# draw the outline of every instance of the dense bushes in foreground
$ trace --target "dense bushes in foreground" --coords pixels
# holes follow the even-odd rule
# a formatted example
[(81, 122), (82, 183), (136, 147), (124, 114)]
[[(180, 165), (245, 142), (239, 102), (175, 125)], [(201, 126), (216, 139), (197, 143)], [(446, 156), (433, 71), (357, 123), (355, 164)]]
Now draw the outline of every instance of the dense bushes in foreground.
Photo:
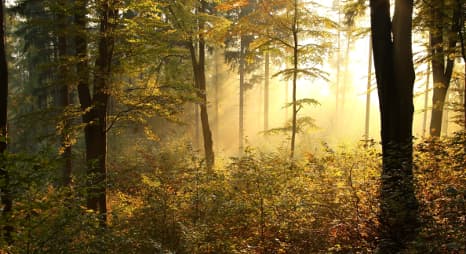
[[(77, 174), (73, 188), (59, 188), (55, 177), (61, 166), (46, 153), (35, 156), (9, 156), (8, 170), (12, 173), (15, 201), (13, 218), (14, 244), (8, 247), (3, 242), (0, 249), (6, 253), (298, 253), (371, 253), (376, 244), (378, 183), (380, 156), (375, 148), (341, 148), (335, 151), (325, 147), (317, 154), (308, 154), (298, 161), (291, 162), (280, 153), (263, 153), (248, 148), (243, 156), (223, 161), (209, 172), (189, 146), (174, 144), (161, 152), (135, 148), (112, 158), (109, 182), (110, 221), (108, 228), (100, 228), (98, 219), (93, 212), (85, 208), (82, 194), (87, 190), (78, 183), (86, 181)], [(421, 226), (418, 240), (412, 246), (412, 253), (465, 253), (466, 225), (465, 198), (466, 194), (465, 137), (458, 135), (447, 140), (420, 142), (416, 147), (415, 162)]]

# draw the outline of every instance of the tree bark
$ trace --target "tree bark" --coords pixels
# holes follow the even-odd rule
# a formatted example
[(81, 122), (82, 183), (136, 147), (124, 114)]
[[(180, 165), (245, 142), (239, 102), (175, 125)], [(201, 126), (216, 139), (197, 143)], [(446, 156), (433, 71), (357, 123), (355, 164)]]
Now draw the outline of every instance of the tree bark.
[(204, 139), (204, 146), (206, 161), (207, 168), (210, 169), (214, 166), (214, 159), (213, 142), (208, 115), (207, 104), (207, 92), (206, 88), (205, 67), (205, 44), (202, 38), (199, 45), (199, 61), (198, 70), (199, 89), (201, 92), (201, 98), (200, 111), (202, 130), (203, 135)]
[[(207, 92), (206, 88), (205, 65), (205, 47), (206, 47), (204, 38), (201, 32), (198, 36), (199, 36), (197, 46), (197, 55), (196, 52), (195, 42), (192, 39), (188, 44), (188, 46), (190, 51), (192, 64), (194, 75), (195, 87), (197, 90), (197, 95), (201, 102), (199, 103), (201, 121), (203, 138), (204, 142), (204, 149), (205, 155), (206, 165), (209, 170), (213, 167), (215, 161), (214, 156), (212, 134), (210, 127), (208, 115), (207, 104)], [(199, 11), (204, 14), (205, 11), (205, 1), (201, 1), (201, 5)], [(203, 22), (199, 22), (199, 31), (203, 30), (204, 26)]]
[[(465, 5), (460, 2), (462, 1), (458, 0), (456, 2), (457, 7), (456, 5), (457, 10), (460, 14), (458, 20), (457, 28), (456, 28), (458, 35), (460, 43), (460, 50), (463, 61), (465, 63), (464, 68), (464, 74), (463, 79), (464, 84), (463, 90), (464, 88), (463, 95), (463, 117), (464, 115), (463, 121), (464, 119), (463, 126), (465, 132), (466, 130), (466, 58), (465, 35), (466, 30), (465, 23), (465, 8), (464, 10)], [(465, 148), (466, 150), (466, 146), (465, 144)]]
[(337, 47), (337, 56), (336, 77), (335, 98), (335, 126), (338, 126), (339, 122), (339, 117), (340, 111), (339, 113), (340, 101), (340, 86), (341, 66), (341, 62), (340, 64), (341, 58), (341, 29), (340, 27), (342, 22), (341, 21), (341, 5), (340, 0), (338, 0), (338, 20)]
[(86, 124), (85, 129), (85, 133), (87, 172), (87, 207), (96, 211), (100, 214), (100, 220), (101, 226), (105, 226), (107, 221), (106, 190), (106, 174), (107, 130), (107, 110), (109, 95), (108, 93), (114, 42), (112, 33), (116, 16), (116, 11), (113, 5), (115, 3), (103, 2), (101, 6), (100, 17), (100, 25), (97, 57), (95, 65), (94, 84), (93, 97), (91, 97), (89, 82), (89, 73), (87, 55), (87, 38), (85, 34), (86, 21), (85, 18), (87, 1), (77, 1), (77, 11), (75, 15), (75, 22), (81, 30), (76, 39), (76, 52), (77, 56), (80, 61), (77, 65), (78, 79), (78, 90), (81, 106), (84, 112), (83, 121)]
[[(442, 128), (443, 113), (447, 92), (449, 88), (454, 66), (454, 60), (448, 56), (451, 50), (455, 48), (457, 40), (456, 36), (448, 35), (448, 40), (445, 42), (445, 32), (455, 32), (455, 23), (459, 17), (459, 11), (453, 11), (452, 22), (451, 29), (447, 29), (442, 21), (445, 9), (445, 5), (443, 1), (438, 1), (438, 5), (431, 5), (431, 21), (429, 35), (429, 39), (431, 50), (431, 57), (433, 81), (433, 88), (432, 107), (430, 127), (430, 134), (434, 137), (440, 137)], [(447, 52), (445, 52), (445, 44), (447, 44)]]
[[(221, 86), (220, 77), (221, 56), (219, 49), (215, 49), (214, 53), (215, 63), (215, 76), (214, 80), (215, 92), (215, 132), (214, 134), (216, 138), (219, 137), (219, 118), (220, 112), (219, 114), (220, 94), (220, 84)], [(216, 149), (218, 152), (218, 141), (216, 144)]]
[(365, 121), (365, 130), (364, 135), (365, 143), (366, 147), (369, 143), (369, 136), (370, 124), (371, 94), (372, 74), (372, 42), (370, 39), (369, 46), (368, 69), (367, 78), (366, 104)]
[[(69, 70), (66, 63), (66, 59), (68, 56), (68, 39), (64, 31), (60, 31), (58, 35), (58, 47), (59, 65), (58, 72), (59, 77), (58, 81), (59, 91), (59, 106), (63, 109), (64, 124), (62, 134), (62, 146), (63, 150), (62, 157), (65, 163), (63, 170), (63, 178), (62, 182), (63, 186), (68, 186), (71, 184), (72, 162), (72, 150), (71, 145), (69, 141), (69, 135), (70, 123), (67, 119), (66, 112), (66, 107), (68, 107), (70, 103), (70, 94), (68, 80), (69, 80), (68, 75)], [(68, 27), (67, 17), (62, 13), (58, 13), (58, 23), (60, 27), (66, 30), (65, 28)], [(66, 5), (62, 2), (59, 2), (63, 5), (61, 6)]]
[(6, 166), (6, 154), (8, 133), (7, 128), (7, 118), (8, 84), (8, 70), (6, 49), (5, 40), (5, 24), (3, 0), (0, 4), (0, 48), (0, 181), (2, 184), (0, 187), (0, 192), (1, 204), (3, 207), (1, 216), (4, 224), (0, 229), (0, 235), (8, 244), (12, 244), (12, 238), (13, 228), (10, 221), (13, 203), (9, 185), (9, 175)]
[(298, 36), (298, 0), (294, 0), (294, 12), (292, 32), (293, 36), (293, 68), (292, 91), (292, 126), (291, 142), (290, 155), (290, 159), (294, 159), (295, 149), (295, 144), (297, 128), (297, 107), (296, 103), (297, 99), (297, 83), (298, 61), (298, 49), (299, 45)]
[(427, 69), (427, 74), (425, 90), (424, 101), (424, 107), (423, 126), (423, 135), (421, 136), (425, 137), (426, 133), (427, 123), (428, 102), (430, 86), (430, 77), (431, 71), (430, 64), (429, 62)]
[(239, 135), (238, 139), (239, 149), (239, 154), (242, 154), (244, 147), (244, 143), (243, 145), (244, 139), (244, 100), (245, 86), (244, 82), (245, 76), (245, 57), (246, 45), (244, 37), (241, 37), (240, 42), (240, 48), (239, 71), (239, 80), (240, 78), (239, 85)]
[(106, 199), (107, 173), (106, 163), (107, 149), (107, 110), (109, 98), (108, 90), (110, 87), (109, 82), (111, 71), (111, 63), (113, 55), (114, 39), (112, 34), (116, 15), (115, 7), (113, 6), (114, 2), (106, 1), (102, 3), (102, 9), (100, 19), (100, 32), (98, 46), (98, 51), (95, 65), (93, 106), (91, 110), (92, 122), (90, 125), (90, 137), (87, 141), (88, 145), (88, 157), (89, 169), (91, 185), (94, 193), (87, 199), (88, 207), (97, 211), (101, 214), (101, 221), (102, 225), (106, 225), (107, 211)]
[(417, 237), (418, 221), (418, 204), (414, 193), (412, 163), (412, 125), (414, 108), (413, 103), (413, 89), (415, 76), (414, 72), (411, 39), (413, 0), (396, 0), (393, 20), (390, 19), (390, 0), (370, 0), (371, 12), (371, 25), (374, 59), (381, 117), (382, 159), (382, 171), (380, 195), (380, 240), (377, 253), (397, 253), (407, 248), (408, 243)]
[(346, 99), (347, 88), (349, 87), (350, 73), (349, 65), (350, 61), (349, 54), (351, 45), (352, 33), (352, 26), (348, 25), (346, 29), (346, 39), (347, 39), (346, 43), (345, 56), (345, 67), (344, 65), (345, 70), (341, 87), (341, 105), (339, 110), (341, 115), (345, 115), (346, 111), (345, 107)]

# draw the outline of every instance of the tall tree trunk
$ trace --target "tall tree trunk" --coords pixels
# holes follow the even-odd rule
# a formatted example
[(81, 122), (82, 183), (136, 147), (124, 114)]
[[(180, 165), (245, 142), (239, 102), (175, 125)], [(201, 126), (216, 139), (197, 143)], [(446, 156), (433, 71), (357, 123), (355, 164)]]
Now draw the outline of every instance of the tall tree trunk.
[(343, 78), (343, 82), (341, 88), (341, 105), (340, 110), (342, 115), (345, 115), (345, 109), (346, 97), (347, 89), (349, 86), (348, 81), (349, 83), (349, 76), (350, 72), (349, 68), (350, 68), (349, 64), (350, 60), (349, 55), (350, 50), (352, 33), (352, 29), (351, 25), (347, 25), (346, 37), (347, 37), (345, 53), (345, 72)]
[(77, 29), (76, 34), (74, 38), (75, 44), (75, 55), (77, 59), (76, 69), (77, 75), (78, 95), (82, 111), (84, 112), (83, 117), (83, 122), (86, 124), (85, 129), (85, 138), (87, 141), (89, 133), (89, 129), (88, 125), (91, 119), (90, 117), (89, 110), (91, 106), (91, 96), (89, 86), (89, 74), (88, 45), (87, 31), (86, 30), (87, 22), (86, 18), (87, 12), (87, 0), (75, 0), (74, 5), (75, 12), (74, 17), (75, 22)]
[(101, 226), (105, 226), (107, 221), (106, 190), (106, 182), (107, 122), (107, 108), (109, 96), (108, 92), (114, 41), (112, 33), (116, 15), (116, 11), (113, 5), (115, 3), (103, 2), (101, 6), (100, 17), (100, 24), (98, 48), (95, 66), (93, 98), (91, 96), (89, 82), (89, 73), (87, 55), (86, 19), (86, 6), (87, 2), (78, 0), (76, 8), (75, 21), (77, 25), (81, 30), (76, 37), (76, 54), (80, 60), (77, 65), (78, 79), (78, 90), (81, 106), (85, 112), (83, 116), (83, 121), (86, 125), (85, 130), (86, 156), (86, 160), (88, 168), (87, 175), (88, 180), (87, 207), (99, 212), (100, 218)]
[[(455, 31), (455, 27), (454, 23), (459, 19), (459, 11), (454, 11), (452, 18), (452, 25), (451, 29), (447, 29), (441, 21), (443, 18), (445, 6), (444, 1), (439, 1), (439, 5), (431, 5), (431, 21), (429, 33), (430, 35), (429, 40), (432, 53), (431, 61), (432, 65), (433, 83), (432, 111), (431, 113), (430, 132), (431, 136), (440, 138), (442, 126), (443, 112), (445, 101), (451, 78), (454, 66), (454, 59), (449, 57), (450, 51), (455, 48), (457, 39), (456, 36), (448, 35), (448, 40), (445, 42), (445, 32), (450, 32)], [(447, 52), (445, 52), (445, 45), (447, 45)]]
[(198, 104), (194, 104), (194, 115), (195, 125), (194, 132), (195, 145), (196, 149), (200, 149), (200, 111)]
[(335, 108), (335, 126), (338, 126), (340, 99), (339, 101), (340, 93), (340, 86), (341, 66), (341, 62), (340, 64), (341, 58), (341, 27), (340, 29), (341, 23), (341, 9), (340, 4), (341, 6), (340, 0), (338, 0), (338, 23), (337, 44), (337, 61), (336, 80), (335, 101), (336, 99)]
[(12, 244), (12, 236), (13, 228), (11, 225), (12, 199), (9, 183), (9, 175), (6, 166), (6, 154), (8, 133), (7, 130), (7, 111), (8, 89), (8, 70), (6, 49), (5, 40), (5, 25), (3, 1), (0, 4), (0, 58), (0, 183), (2, 183), (0, 190), (1, 204), (3, 207), (1, 216), (4, 224), (0, 229), (1, 234), (0, 235), (8, 244)]
[(442, 130), (443, 134), (441, 134), (445, 137), (448, 137), (449, 112), (448, 108), (449, 102), (449, 96), (450, 92), (448, 90), (446, 96), (445, 100), (444, 111), (444, 112), (442, 120)]
[(265, 54), (265, 61), (264, 80), (264, 131), (267, 131), (269, 128), (269, 95), (270, 75), (270, 53), (267, 51)]
[(205, 72), (205, 43), (202, 38), (199, 43), (199, 61), (198, 70), (199, 68), (198, 76), (199, 84), (199, 89), (201, 92), (200, 117), (201, 116), (202, 131), (204, 139), (204, 146), (206, 161), (207, 168), (211, 169), (214, 164), (214, 159), (213, 142), (208, 115), (207, 104), (208, 104), (207, 99), (207, 94)]
[(294, 159), (295, 149), (295, 144), (297, 128), (297, 103), (296, 105), (297, 98), (297, 84), (298, 62), (298, 46), (299, 48), (298, 39), (298, 0), (294, 0), (294, 11), (293, 24), (292, 31), (294, 44), (293, 45), (293, 63), (292, 96), (292, 129), (291, 142), (290, 155), (290, 159)]
[[(66, 63), (68, 55), (68, 41), (65, 31), (60, 31), (58, 35), (58, 46), (59, 66), (58, 73), (59, 77), (58, 81), (59, 89), (59, 105), (63, 110), (63, 118), (64, 124), (62, 134), (62, 145), (63, 150), (62, 157), (65, 163), (63, 170), (63, 178), (62, 182), (63, 186), (68, 186), (71, 184), (72, 162), (72, 150), (70, 142), (69, 131), (70, 127), (70, 123), (66, 115), (66, 109), (70, 103), (70, 96), (68, 80), (69, 80), (68, 75), (69, 69), (67, 63)], [(58, 23), (60, 27), (64, 29), (64, 28), (68, 27), (67, 16), (63, 15), (63, 13), (58, 13)], [(66, 3), (60, 2), (64, 10)]]
[(370, 40), (369, 45), (368, 69), (367, 78), (366, 103), (365, 130), (364, 134), (365, 142), (366, 147), (369, 143), (369, 137), (370, 123), (371, 95), (372, 74), (372, 40)]
[(428, 62), (427, 73), (426, 84), (425, 91), (424, 108), (423, 127), (423, 135), (421, 136), (425, 137), (426, 133), (427, 123), (428, 102), (430, 86), (430, 78), (431, 70), (430, 65)]
[(371, 12), (371, 26), (373, 45), (374, 60), (379, 98), (381, 121), (382, 152), (383, 156), (380, 198), (380, 240), (377, 253), (397, 253), (405, 249), (410, 241), (414, 240), (417, 234), (418, 222), (418, 204), (414, 193), (412, 163), (412, 125), (414, 108), (413, 103), (413, 89), (415, 76), (413, 65), (411, 39), (413, 0), (396, 0), (393, 22), (390, 18), (390, 0), (370, 0)]
[(239, 137), (238, 135), (239, 141), (239, 152), (241, 155), (244, 148), (244, 143), (243, 145), (244, 139), (244, 100), (245, 86), (244, 82), (245, 76), (245, 52), (246, 48), (245, 39), (241, 36), (240, 43), (239, 76), (240, 81), (239, 82)]
[[(215, 92), (215, 135), (214, 135), (217, 139), (219, 136), (219, 113), (220, 95), (220, 91), (219, 93), (220, 87), (220, 74), (221, 56), (220, 51), (219, 49), (215, 49), (214, 53), (215, 61), (215, 76), (214, 80)], [(217, 151), (218, 151), (218, 141), (215, 146)]]
[[(93, 118), (91, 114), (92, 101), (89, 82), (90, 73), (89, 69), (88, 50), (87, 25), (87, 21), (86, 17), (87, 13), (87, 0), (75, 0), (74, 4), (75, 10), (74, 18), (77, 29), (77, 33), (74, 38), (75, 44), (75, 55), (78, 60), (76, 66), (78, 91), (78, 95), (81, 107), (83, 113), (82, 120), (85, 125), (84, 129), (85, 139), (86, 161), (89, 171), (91, 167), (91, 150), (93, 149), (91, 141), (92, 137), (92, 128), (90, 124)], [(90, 199), (91, 198), (87, 197), (88, 201), (87, 202), (88, 207), (91, 208)], [(96, 208), (92, 205), (92, 209)], [(86, 195), (90, 197), (90, 194)]]
[[(290, 84), (291, 84), (289, 80), (287, 80), (285, 81), (284, 90), (284, 105), (288, 105), (289, 101), (289, 92)], [(288, 106), (285, 106), (284, 108), (285, 112), (284, 119), (284, 125), (288, 124), (289, 120), (289, 110)]]
[[(199, 108), (195, 108), (195, 114), (199, 113), (203, 139), (203, 144), (205, 156), (206, 164), (209, 169), (212, 168), (214, 161), (214, 157), (212, 135), (210, 128), (208, 116), (207, 105), (206, 83), (205, 74), (204, 64), (205, 54), (205, 49), (200, 49), (205, 47), (204, 42), (199, 42), (198, 44), (199, 60), (197, 57), (196, 50), (193, 42), (191, 42), (189, 46), (191, 56), (192, 60), (192, 64), (194, 75), (195, 87), (197, 91), (197, 95), (200, 100)], [(199, 119), (196, 115), (196, 141), (199, 142), (198, 132), (199, 134)], [(204, 54), (203, 58), (200, 54)]]
[[(466, 132), (466, 56), (465, 35), (466, 30), (465, 23), (465, 16), (464, 12), (465, 12), (464, 5), (461, 0), (456, 0), (456, 7), (458, 11), (460, 14), (458, 19), (457, 30), (458, 35), (460, 43), (460, 49), (461, 55), (463, 59), (464, 65), (464, 74), (463, 101), (463, 110), (464, 118), (463, 127)], [(465, 144), (465, 148), (466, 150), (466, 146)]]
[(101, 6), (100, 21), (100, 30), (97, 56), (95, 65), (93, 103), (90, 113), (92, 118), (92, 122), (89, 129), (90, 135), (86, 143), (89, 144), (87, 154), (87, 159), (89, 168), (88, 175), (90, 182), (91, 193), (87, 201), (88, 207), (100, 212), (101, 217), (101, 222), (102, 226), (106, 226), (107, 214), (106, 194), (107, 184), (107, 169), (106, 165), (107, 149), (107, 110), (109, 98), (108, 90), (110, 89), (109, 81), (111, 73), (111, 65), (113, 53), (114, 41), (112, 33), (116, 17), (115, 2), (111, 1), (104, 1)]
[[(188, 45), (190, 52), (192, 64), (194, 75), (195, 87), (197, 90), (197, 95), (200, 100), (200, 104), (199, 104), (203, 138), (206, 165), (209, 170), (213, 167), (215, 159), (214, 156), (212, 135), (209, 122), (207, 106), (207, 92), (206, 88), (205, 67), (205, 41), (201, 32), (198, 36), (197, 51), (196, 55), (196, 46), (194, 40), (190, 41)], [(204, 14), (205, 11), (205, 1), (201, 1), (201, 5), (199, 11)], [(199, 21), (199, 32), (204, 28), (204, 23)]]

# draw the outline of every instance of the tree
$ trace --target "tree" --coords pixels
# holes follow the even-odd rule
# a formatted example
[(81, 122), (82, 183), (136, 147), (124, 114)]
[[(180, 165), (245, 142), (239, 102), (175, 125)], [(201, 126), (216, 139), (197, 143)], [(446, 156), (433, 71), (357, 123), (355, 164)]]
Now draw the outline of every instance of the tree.
[[(22, 117), (24, 121), (17, 121), (13, 120), (11, 124), (15, 125), (16, 133), (11, 137), (16, 139), (12, 148), (27, 151), (37, 151), (44, 143), (48, 143), (52, 140), (47, 140), (43, 137), (54, 135), (57, 116), (59, 118), (62, 113), (57, 99), (58, 81), (59, 75), (57, 69), (60, 64), (58, 60), (57, 31), (61, 30), (56, 23), (49, 20), (57, 21), (56, 1), (36, 1), (26, 0), (24, 1), (18, 1), (16, 5), (11, 8), (12, 12), (18, 16), (17, 23), (13, 28), (14, 34), (20, 39), (21, 49), (16, 52), (18, 61), (15, 65), (21, 68), (22, 80), (11, 84), (23, 91), (23, 96), (31, 97), (31, 100), (25, 100), (20, 109), (16, 110), (18, 115)], [(34, 128), (34, 132), (25, 131), (30, 128)]]
[(12, 211), (12, 203), (13, 205), (11, 194), (9, 188), (9, 175), (6, 166), (6, 154), (8, 133), (7, 128), (7, 112), (8, 90), (8, 70), (5, 40), (5, 24), (3, 0), (0, 4), (0, 81), (0, 185), (0, 194), (2, 209), (2, 221), (5, 223), (0, 230), (1, 234), (0, 235), (7, 243), (11, 243), (11, 236), (13, 229), (10, 224), (10, 214)]
[(434, 137), (440, 137), (441, 133), (443, 116), (443, 111), (447, 94), (449, 88), (454, 66), (454, 56), (452, 59), (451, 54), (455, 52), (456, 44), (458, 39), (456, 31), (458, 22), (460, 17), (460, 11), (451, 1), (441, 0), (432, 0), (426, 4), (427, 6), (428, 16), (427, 24), (429, 28), (429, 41), (431, 53), (431, 59), (433, 83), (432, 112), (431, 111), (430, 134)]
[[(194, 75), (195, 85), (198, 96), (201, 101), (199, 105), (203, 136), (204, 140), (204, 149), (207, 168), (212, 168), (214, 161), (213, 140), (209, 121), (207, 107), (207, 96), (206, 83), (205, 68), (206, 46), (205, 38), (202, 33), (205, 28), (205, 21), (200, 18), (197, 29), (198, 37), (194, 36), (190, 38), (188, 47), (191, 55), (192, 65)], [(201, 0), (197, 9), (201, 14), (205, 13), (207, 6), (206, 2)]]
[(414, 192), (413, 180), (412, 131), (413, 114), (414, 110), (413, 101), (413, 88), (415, 78), (411, 39), (413, 1), (396, 0), (395, 5), (395, 13), (391, 21), (390, 0), (370, 0), (371, 16), (371, 26), (375, 69), (381, 117), (382, 161), (382, 170), (380, 200), (380, 242), (378, 248), (378, 253), (397, 253), (407, 248), (407, 244), (416, 237), (417, 233), (418, 204)]
[(71, 99), (70, 73), (71, 71), (67, 62), (70, 56), (69, 51), (69, 46), (70, 42), (68, 34), (67, 34), (70, 27), (70, 19), (65, 14), (70, 7), (68, 1), (57, 1), (56, 20), (55, 24), (60, 28), (56, 30), (58, 58), (57, 61), (58, 67), (58, 76), (57, 80), (59, 93), (57, 105), (62, 108), (63, 123), (61, 128), (62, 134), (61, 150), (63, 159), (65, 164), (63, 168), (63, 178), (62, 183), (65, 187), (71, 185), (72, 162), (72, 149), (70, 141), (70, 128), (71, 123), (66, 114), (67, 107), (70, 105)]
[(75, 22), (80, 31), (75, 39), (76, 52), (76, 56), (79, 61), (77, 64), (78, 84), (78, 91), (81, 107), (83, 111), (83, 122), (85, 125), (85, 140), (88, 184), (87, 197), (87, 207), (100, 213), (102, 226), (106, 226), (107, 214), (106, 189), (107, 165), (106, 161), (107, 153), (107, 109), (109, 97), (109, 89), (114, 42), (114, 37), (113, 33), (116, 22), (117, 14), (116, 5), (118, 1), (105, 1), (99, 4), (99, 29), (97, 51), (94, 74), (93, 92), (91, 96), (89, 80), (89, 69), (87, 57), (86, 14), (87, 0), (79, 0), (75, 2)]
[[(323, 62), (329, 47), (330, 32), (323, 29), (331, 29), (335, 28), (335, 23), (325, 17), (320, 16), (312, 11), (313, 4), (297, 0), (279, 0), (275, 1), (263, 1), (259, 3), (256, 11), (248, 17), (248, 22), (255, 25), (254, 31), (259, 37), (255, 43), (259, 47), (270, 47), (273, 45), (279, 48), (280, 53), (283, 58), (288, 60), (289, 67), (278, 72), (274, 76), (280, 75), (286, 80), (292, 80), (292, 102), (285, 105), (285, 107), (292, 107), (292, 120), (284, 128), (272, 129), (268, 131), (274, 132), (278, 130), (284, 130), (291, 131), (290, 146), (290, 158), (294, 158), (296, 142), (296, 134), (301, 131), (304, 125), (314, 126), (314, 120), (310, 117), (298, 117), (299, 111), (306, 105), (318, 105), (317, 100), (308, 98), (298, 99), (297, 83), (299, 78), (325, 78), (325, 74), (319, 67)], [(306, 39), (312, 41), (304, 43)]]
[(203, 0), (198, 1), (182, 1), (176, 2), (168, 1), (166, 4), (166, 14), (173, 30), (177, 31), (181, 37), (183, 45), (189, 50), (189, 54), (191, 61), (195, 87), (199, 103), (200, 114), (206, 166), (210, 169), (213, 167), (215, 161), (212, 134), (209, 122), (206, 79), (206, 59), (207, 39), (212, 39), (214, 31), (209, 26), (215, 27), (216, 24), (220, 27), (225, 27), (221, 23), (221, 19), (212, 15), (214, 4), (208, 2)]
[(227, 62), (238, 69), (239, 79), (239, 90), (238, 141), (239, 154), (243, 152), (244, 144), (245, 122), (244, 123), (245, 107), (244, 103), (246, 91), (252, 88), (255, 82), (254, 77), (248, 77), (248, 75), (255, 71), (259, 66), (261, 59), (258, 54), (257, 49), (252, 49), (251, 44), (254, 39), (254, 35), (248, 27), (255, 24), (249, 24), (246, 22), (240, 22), (243, 20), (257, 8), (257, 0), (249, 0), (245, 1), (241, 0), (235, 0), (233, 1), (228, 1), (218, 6), (219, 9), (226, 12), (227, 18), (233, 23), (230, 34), (225, 41), (226, 46), (225, 57)]
[(367, 77), (366, 96), (366, 100), (365, 121), (365, 128), (364, 137), (366, 144), (368, 144), (370, 139), (369, 135), (370, 123), (370, 113), (371, 105), (370, 107), (371, 102), (372, 82), (372, 41), (370, 41), (369, 46), (368, 68)]
[[(13, 27), (16, 35), (24, 45), (15, 55), (17, 60), (15, 64), (23, 77), (21, 81), (12, 80), (13, 87), (17, 90), (23, 91), (21, 96), (32, 96), (34, 102), (32, 107), (27, 103), (22, 104), (20, 109), (13, 109), (12, 113), (25, 119), (24, 121), (13, 121), (12, 124), (17, 128), (15, 139), (15, 149), (35, 151), (42, 146), (31, 145), (31, 140), (39, 140), (35, 143), (44, 143), (56, 145), (63, 160), (62, 183), (65, 187), (71, 183), (72, 160), (71, 149), (73, 141), (71, 123), (70, 105), (72, 101), (72, 89), (73, 75), (70, 34), (73, 32), (72, 19), (66, 14), (72, 11), (72, 2), (66, 0), (46, 1), (46, 2), (26, 0), (17, 2), (12, 8), (13, 12), (21, 18), (15, 20), (18, 24)], [(56, 140), (44, 138), (53, 135), (59, 133)], [(25, 131), (31, 127), (37, 130), (34, 132)]]
[(465, 6), (466, 4), (464, 1), (460, 0), (456, 0), (456, 7), (459, 13), (459, 16), (458, 21), (456, 26), (456, 30), (458, 34), (460, 44), (460, 48), (461, 56), (463, 60), (465, 70), (463, 80), (464, 78), (463, 90), (464, 88), (463, 97), (464, 95), (463, 102), (463, 108), (464, 112), (463, 125), (464, 130), (466, 131), (466, 48), (465, 44), (466, 44), (465, 40), (466, 34), (466, 10)]
[(336, 55), (337, 53), (336, 66), (337, 64), (336, 71), (335, 93), (335, 121), (338, 125), (339, 108), (340, 100), (339, 101), (340, 95), (340, 87), (341, 65), (341, 31), (342, 29), (340, 27), (342, 22), (341, 21), (341, 5), (340, 0), (336, 0), (333, 2), (333, 6), (336, 10), (337, 8), (338, 18), (338, 23), (337, 42)]

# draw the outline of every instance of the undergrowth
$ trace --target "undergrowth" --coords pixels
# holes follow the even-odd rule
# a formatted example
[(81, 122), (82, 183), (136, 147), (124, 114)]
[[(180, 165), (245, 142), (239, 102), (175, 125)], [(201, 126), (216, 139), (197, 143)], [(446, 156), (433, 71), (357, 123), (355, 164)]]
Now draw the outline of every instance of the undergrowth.
[[(93, 211), (85, 208), (83, 176), (75, 175), (73, 188), (59, 187), (55, 178), (61, 167), (48, 152), (33, 156), (9, 155), (8, 171), (15, 180), (12, 185), (15, 199), (12, 224), (15, 230), (14, 243), (8, 247), (4, 242), (0, 244), (1, 253), (242, 253), (371, 253), (377, 244), (378, 212), (378, 189), (381, 157), (375, 146), (332, 149), (324, 145), (318, 154), (309, 153), (295, 161), (288, 160), (284, 152), (264, 153), (249, 147), (241, 157), (227, 159), (211, 170), (207, 170), (204, 162), (190, 146), (179, 142), (160, 148), (134, 147), (112, 156), (109, 171), (109, 224), (107, 228), (99, 228), (99, 219)], [(411, 253), (465, 253), (466, 210), (465, 139), (464, 133), (444, 140), (425, 140), (416, 144), (414, 157), (417, 194), (420, 204), (420, 226), (418, 239), (413, 243)]]

